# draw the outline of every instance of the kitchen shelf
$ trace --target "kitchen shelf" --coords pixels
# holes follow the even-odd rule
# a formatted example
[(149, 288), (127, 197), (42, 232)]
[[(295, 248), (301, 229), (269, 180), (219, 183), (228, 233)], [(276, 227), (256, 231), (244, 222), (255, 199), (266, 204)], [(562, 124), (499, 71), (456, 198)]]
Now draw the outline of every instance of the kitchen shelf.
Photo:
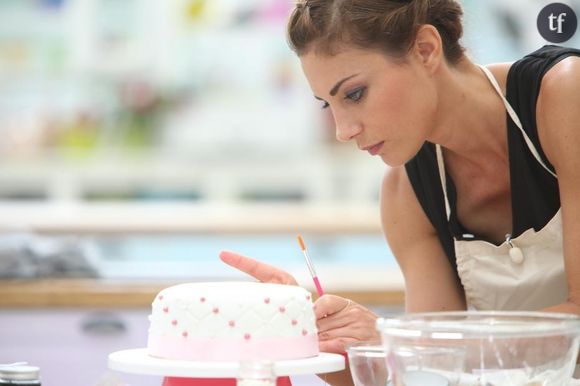
[(316, 150), (284, 153), (283, 149), (272, 149), (267, 153), (238, 156), (229, 154), (227, 149), (222, 149), (222, 156), (200, 152), (194, 156), (183, 158), (177, 155), (153, 154), (131, 157), (106, 152), (87, 159), (71, 159), (55, 157), (16, 160), (4, 159), (0, 164), (0, 201), (12, 202), (79, 203), (119, 202), (128, 203), (182, 202), (219, 203), (239, 203), (280, 202), (354, 204), (377, 204), (381, 180), (387, 167), (378, 159), (359, 152), (352, 145), (347, 147), (321, 146)]
[(381, 231), (378, 205), (335, 205), (287, 203), (281, 204), (192, 204), (140, 204), (132, 203), (108, 204), (0, 203), (0, 230), (7, 232), (17, 232), (24, 231), (51, 234), (121, 234), (150, 233), (170, 234), (181, 233), (230, 234), (262, 234), (306, 232), (327, 234), (344, 233), (373, 233), (378, 235)]

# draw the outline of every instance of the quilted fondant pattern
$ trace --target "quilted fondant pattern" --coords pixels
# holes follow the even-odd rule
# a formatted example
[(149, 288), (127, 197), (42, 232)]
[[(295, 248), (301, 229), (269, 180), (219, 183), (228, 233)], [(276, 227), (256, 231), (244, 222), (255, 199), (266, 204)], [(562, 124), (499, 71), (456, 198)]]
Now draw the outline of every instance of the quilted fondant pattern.
[(302, 288), (294, 286), (260, 283), (239, 283), (225, 282), (223, 283), (192, 283), (171, 287), (162, 291), (153, 302), (150, 329), (150, 334), (161, 336), (180, 336), (186, 338), (223, 338), (248, 339), (278, 337), (295, 337), (316, 334), (315, 320), (310, 293)]

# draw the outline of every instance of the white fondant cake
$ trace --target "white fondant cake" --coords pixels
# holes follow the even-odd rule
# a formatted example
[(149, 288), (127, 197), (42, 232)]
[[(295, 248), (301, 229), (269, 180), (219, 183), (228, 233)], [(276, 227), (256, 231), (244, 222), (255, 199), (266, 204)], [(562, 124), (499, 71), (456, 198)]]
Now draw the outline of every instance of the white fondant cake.
[(172, 286), (161, 291), (153, 301), (148, 340), (148, 354), (160, 358), (187, 360), (228, 361), (255, 359), (279, 360), (305, 358), (318, 355), (318, 338), (311, 294), (301, 287), (285, 285), (251, 282), (213, 282), (209, 283), (191, 283)]

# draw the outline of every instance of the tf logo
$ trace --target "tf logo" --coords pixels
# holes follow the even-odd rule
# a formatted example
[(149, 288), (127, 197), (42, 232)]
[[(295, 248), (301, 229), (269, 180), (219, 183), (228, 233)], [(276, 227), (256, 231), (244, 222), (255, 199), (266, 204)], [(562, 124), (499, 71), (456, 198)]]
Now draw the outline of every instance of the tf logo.
[(537, 19), (537, 24), (538, 30), (542, 37), (549, 42), (554, 43), (561, 43), (567, 41), (575, 34), (577, 27), (577, 18), (574, 10), (565, 4), (559, 3), (551, 3), (543, 8), (540, 12)]

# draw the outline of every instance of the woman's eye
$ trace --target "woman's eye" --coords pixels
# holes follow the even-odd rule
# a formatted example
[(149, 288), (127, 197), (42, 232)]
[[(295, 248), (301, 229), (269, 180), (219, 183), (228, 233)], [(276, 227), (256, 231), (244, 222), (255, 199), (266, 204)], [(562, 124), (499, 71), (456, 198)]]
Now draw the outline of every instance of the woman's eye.
[(325, 101), (322, 106), (322, 109), (325, 109), (329, 107), (329, 103)]
[(361, 88), (354, 90), (356, 91), (351, 92), (346, 95), (346, 99), (353, 100), (351, 101), (357, 102), (361, 99), (364, 93), (365, 89), (366, 88), (362, 87)]

